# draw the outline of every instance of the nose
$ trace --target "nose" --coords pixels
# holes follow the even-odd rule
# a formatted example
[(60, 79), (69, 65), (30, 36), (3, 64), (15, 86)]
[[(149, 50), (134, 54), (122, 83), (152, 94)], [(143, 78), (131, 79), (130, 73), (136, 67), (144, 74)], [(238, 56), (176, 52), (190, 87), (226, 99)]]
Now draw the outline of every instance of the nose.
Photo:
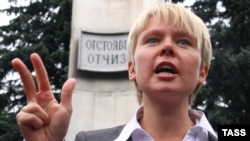
[(167, 55), (175, 57), (173, 56), (175, 56), (175, 52), (173, 42), (170, 40), (168, 40), (164, 42), (160, 50), (160, 54), (159, 52), (160, 56), (162, 56)]

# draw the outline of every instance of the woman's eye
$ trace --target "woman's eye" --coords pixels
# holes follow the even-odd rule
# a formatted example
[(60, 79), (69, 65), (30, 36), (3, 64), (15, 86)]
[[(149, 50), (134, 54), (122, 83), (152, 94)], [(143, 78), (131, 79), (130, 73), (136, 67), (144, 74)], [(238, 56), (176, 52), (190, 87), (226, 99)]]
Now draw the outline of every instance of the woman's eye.
[(157, 38), (153, 37), (152, 38), (148, 38), (146, 41), (146, 44), (155, 44), (160, 42), (161, 41)]
[(177, 43), (182, 46), (192, 46), (192, 43), (187, 39), (180, 39), (180, 41), (179, 39)]

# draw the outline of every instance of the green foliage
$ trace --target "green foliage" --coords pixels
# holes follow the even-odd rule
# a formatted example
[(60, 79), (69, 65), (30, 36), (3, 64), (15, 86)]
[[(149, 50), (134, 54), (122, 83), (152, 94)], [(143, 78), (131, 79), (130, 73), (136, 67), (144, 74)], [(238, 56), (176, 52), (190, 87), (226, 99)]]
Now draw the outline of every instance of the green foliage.
[[(250, 119), (250, 95), (249, 97), (250, 89), (250, 57), (250, 34), (249, 36), (250, 29), (248, 25), (250, 25), (250, 10), (248, 7), (250, 6), (250, 2), (246, 0), (245, 1), (223, 0), (218, 1), (216, 0), (198, 0), (192, 7), (193, 12), (194, 11), (206, 22), (210, 29), (213, 49), (213, 58), (208, 78), (207, 79), (207, 84), (198, 96), (193, 106), (194, 108), (203, 109), (216, 130), (218, 124), (250, 124), (249, 117)], [(217, 9), (221, 3), (222, 9)]]
[[(63, 82), (67, 79), (69, 48), (71, 24), (71, 15), (72, 1), (68, 0), (60, 1), (62, 0), (50, 0), (32, 1), (30, 0), (28, 6), (11, 6), (10, 8), (2, 10), (0, 12), (5, 13), (9, 15), (13, 14), (17, 17), (11, 20), (9, 25), (3, 26), (0, 27), (0, 81), (1, 85), (0, 86), (1, 91), (0, 92), (1, 117), (0, 128), (0, 140), (8, 141), (12, 141), (22, 140), (20, 131), (15, 120), (15, 115), (19, 110), (19, 108), (26, 104), (26, 99), (19, 78), (12, 78), (9, 80), (10, 75), (14, 74), (14, 71), (11, 65), (11, 60), (16, 57), (21, 58), (30, 70), (32, 72), (34, 71), (31, 63), (29, 60), (29, 55), (34, 52), (38, 52), (46, 65), (50, 81), (52, 86), (55, 91), (55, 95), (58, 99)], [(18, 3), (22, 1), (28, 2), (26, 0), (8, 0), (12, 5), (17, 2)]]
[[(30, 1), (30, 5), (18, 7), (13, 6), (7, 9), (0, 11), (9, 15), (13, 14), (17, 16), (8, 25), (0, 27), (0, 107), (0, 140), (9, 141), (13, 141), (22, 140), (21, 134), (15, 120), (15, 115), (19, 108), (26, 104), (25, 97), (19, 78), (7, 79), (9, 75), (15, 73), (10, 63), (13, 58), (18, 57), (22, 59), (31, 71), (33, 71), (32, 66), (29, 60), (29, 54), (36, 52), (40, 54), (47, 68), (50, 81), (57, 96), (60, 92), (60, 88), (67, 77), (69, 48), (71, 22), (71, 11), (72, 1), (66, 0), (50, 0)], [(198, 95), (195, 102), (192, 106), (194, 108), (203, 109), (215, 129), (218, 124), (250, 124), (249, 117), (250, 119), (250, 70), (250, 29), (248, 25), (250, 25), (250, 1), (246, 0), (239, 1), (231, 0), (197, 0), (190, 8), (206, 22), (210, 30), (213, 49), (213, 59), (207, 80), (207, 84)], [(7, 0), (12, 4), (22, 0)], [(224, 10), (218, 10), (218, 6), (220, 2)], [(184, 0), (173, 0), (174, 3), (181, 2)]]
[(22, 139), (18, 126), (16, 126), (15, 118), (15, 114), (5, 113), (1, 112), (0, 119), (0, 131), (1, 135), (0, 137), (0, 141), (16, 141), (20, 140), (21, 141)]

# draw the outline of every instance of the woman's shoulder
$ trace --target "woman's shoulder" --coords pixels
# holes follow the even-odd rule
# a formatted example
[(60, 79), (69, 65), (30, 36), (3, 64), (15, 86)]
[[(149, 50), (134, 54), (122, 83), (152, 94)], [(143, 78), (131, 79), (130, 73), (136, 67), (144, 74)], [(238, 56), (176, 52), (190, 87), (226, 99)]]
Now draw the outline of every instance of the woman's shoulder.
[(109, 141), (113, 140), (118, 137), (120, 133), (125, 125), (120, 125), (118, 126), (117, 126), (109, 128), (95, 130), (87, 131), (82, 131), (78, 133), (77, 134), (75, 140), (76, 141)]

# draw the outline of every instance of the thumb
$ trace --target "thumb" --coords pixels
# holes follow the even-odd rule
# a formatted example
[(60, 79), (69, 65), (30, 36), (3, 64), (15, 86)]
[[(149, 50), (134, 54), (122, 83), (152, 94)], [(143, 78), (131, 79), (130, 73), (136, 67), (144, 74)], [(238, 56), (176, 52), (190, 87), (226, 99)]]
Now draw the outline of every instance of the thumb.
[(71, 113), (72, 111), (72, 95), (76, 82), (77, 81), (73, 78), (71, 78), (67, 80), (64, 84), (62, 88), (61, 99), (61, 105), (67, 109), (67, 111)]

